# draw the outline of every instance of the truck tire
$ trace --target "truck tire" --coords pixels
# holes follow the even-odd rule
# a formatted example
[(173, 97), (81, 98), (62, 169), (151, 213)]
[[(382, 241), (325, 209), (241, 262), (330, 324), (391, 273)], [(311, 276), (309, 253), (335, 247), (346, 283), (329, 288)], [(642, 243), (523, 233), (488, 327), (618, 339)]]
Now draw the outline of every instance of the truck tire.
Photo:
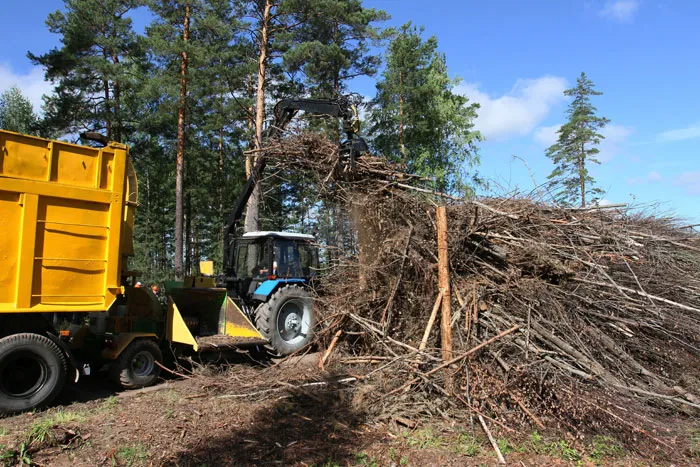
[(293, 353), (305, 346), (312, 340), (315, 323), (315, 318), (313, 312), (313, 300), (305, 288), (294, 285), (283, 287), (269, 297), (268, 301), (260, 305), (256, 310), (255, 315), (256, 327), (269, 342), (266, 348), (273, 356), (285, 356)]
[(163, 359), (161, 351), (156, 342), (146, 339), (140, 339), (132, 342), (119, 356), (110, 366), (110, 378), (125, 389), (134, 389), (153, 385), (157, 380), (160, 374), (161, 368), (156, 362), (162, 364)]
[(66, 356), (56, 343), (47, 337), (39, 334), (29, 333), (22, 333), (8, 336), (0, 339), (0, 413), (8, 414), (20, 412), (47, 405), (59, 394), (65, 383), (67, 375), (67, 363)]

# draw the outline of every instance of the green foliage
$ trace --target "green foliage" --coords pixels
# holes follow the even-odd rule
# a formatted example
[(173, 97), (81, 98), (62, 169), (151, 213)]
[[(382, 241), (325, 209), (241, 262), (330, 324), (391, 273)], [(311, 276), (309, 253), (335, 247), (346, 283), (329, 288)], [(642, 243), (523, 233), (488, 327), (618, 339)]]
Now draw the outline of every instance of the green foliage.
[[(86, 130), (100, 131), (112, 139), (128, 143), (140, 186), (134, 233), (135, 254), (127, 268), (140, 272), (139, 281), (159, 284), (174, 277), (175, 190), (178, 114), (180, 102), (182, 53), (189, 57), (186, 78), (183, 194), (184, 228), (183, 274), (196, 274), (199, 260), (214, 260), (216, 274), (222, 271), (223, 253), (222, 227), (245, 180), (245, 150), (250, 149), (260, 49), (263, 45), (260, 27), (261, 0), (64, 0), (64, 7), (48, 16), (47, 27), (60, 38), (60, 46), (44, 53), (29, 53), (33, 63), (46, 67), (46, 77), (57, 86), (45, 100), (43, 120), (32, 133), (72, 136)], [(375, 76), (380, 64), (387, 32), (380, 28), (388, 16), (384, 11), (364, 7), (362, 0), (283, 0), (273, 3), (273, 16), (266, 50), (268, 54), (265, 87), (266, 105), (294, 95), (330, 97), (334, 92), (346, 92), (355, 76)], [(436, 178), (437, 189), (456, 190), (463, 186), (465, 167), (477, 161), (475, 143), (481, 138), (473, 129), (476, 107), (452, 92), (457, 81), (448, 78), (444, 56), (437, 52), (437, 40), (423, 41), (414, 28), (406, 27), (389, 52), (384, 98), (378, 100), (373, 111), (386, 125), (375, 132), (376, 147), (395, 140), (397, 126), (391, 99), (397, 69), (410, 63), (401, 58), (417, 36), (417, 70), (410, 72), (416, 83), (406, 95), (411, 100), (405, 125), (409, 169)], [(261, 229), (292, 229), (316, 234), (324, 245), (339, 246), (351, 253), (356, 246), (349, 215), (334, 205), (318, 201), (318, 188), (297, 173), (280, 173), (262, 183)], [(153, 20), (142, 35), (133, 30), (131, 17), (142, 8), (149, 8)], [(339, 133), (337, 122), (308, 123), (335, 139)], [(183, 40), (184, 5), (190, 5), (190, 38)], [(393, 146), (387, 148), (387, 155), (401, 159)]]
[(120, 447), (115, 454), (116, 459), (128, 467), (136, 465), (140, 465), (144, 464), (148, 457), (148, 453), (147, 448), (142, 444), (139, 443), (128, 446)]
[(427, 427), (422, 429), (403, 433), (404, 434), (406, 446), (416, 447), (421, 449), (438, 447), (443, 444), (442, 439), (437, 435), (435, 435), (431, 427)]
[(368, 467), (379, 467), (377, 460), (364, 451), (355, 454), (355, 464)]
[(39, 126), (38, 118), (35, 114), (31, 103), (21, 92), (15, 85), (0, 94), (0, 129), (29, 134), (34, 134), (38, 132)]
[(63, 134), (92, 130), (104, 132), (111, 140), (123, 141), (129, 133), (127, 129), (130, 125), (122, 96), (132, 93), (134, 89), (134, 68), (142, 59), (142, 46), (132, 28), (132, 22), (128, 13), (142, 5), (144, 0), (64, 0), (65, 11), (57, 10), (48, 16), (46, 23), (50, 31), (61, 36), (61, 46), (41, 55), (27, 54), (33, 62), (46, 68), (46, 78), (56, 84), (53, 94), (45, 97), (43, 125), (49, 132)]
[(464, 455), (468, 457), (472, 457), (478, 455), (481, 451), (481, 447), (479, 442), (471, 434), (467, 433), (460, 433), (457, 438), (457, 442), (455, 446), (455, 452)]
[(9, 432), (9, 430), (5, 427), (0, 427), (0, 436), (6, 436)]
[[(386, 57), (387, 65), (377, 86), (377, 95), (373, 103), (371, 112), (373, 145), (379, 153), (404, 163), (408, 171), (435, 178), (437, 190), (456, 192), (467, 191), (468, 168), (476, 166), (479, 162), (476, 144), (482, 140), (480, 133), (474, 130), (474, 120), (477, 116), (478, 104), (470, 103), (467, 98), (453, 92), (460, 79), (451, 79), (447, 73), (446, 57), (438, 51), (438, 44), (436, 36), (424, 40), (422, 36), (423, 30), (407, 23), (394, 33)], [(472, 184), (477, 179), (472, 175)]]
[(62, 425), (73, 422), (81, 422), (85, 420), (85, 416), (76, 412), (66, 412), (59, 409), (57, 412), (33, 423), (29, 428), (26, 435), (26, 444), (29, 445), (36, 443), (41, 443), (48, 441), (53, 427)]
[(547, 149), (546, 154), (552, 161), (556, 167), (548, 177), (556, 191), (556, 200), (563, 204), (574, 204), (580, 201), (581, 207), (586, 207), (586, 195), (591, 195), (593, 202), (603, 192), (599, 189), (593, 187), (594, 179), (590, 176), (588, 168), (591, 164), (599, 164), (597, 157), (599, 151), (597, 147), (604, 138), (599, 132), (610, 121), (606, 118), (596, 116), (597, 109), (591, 104), (591, 96), (597, 96), (603, 93), (594, 90), (594, 83), (582, 72), (578, 79), (575, 87), (564, 91), (565, 96), (574, 97), (566, 112), (568, 120), (557, 132), (558, 141)]
[[(299, 8), (298, 1), (286, 1), (286, 9), (294, 9), (293, 21), (304, 25), (295, 29), (289, 36), (290, 44), (283, 56), (285, 68), (292, 73), (302, 72), (308, 93), (313, 96), (328, 96), (346, 91), (347, 80), (360, 76), (372, 76), (376, 73), (381, 61), (380, 56), (369, 47), (379, 45), (384, 36), (375, 24), (389, 19), (387, 13), (381, 10), (363, 7), (361, 0), (316, 0), (307, 3), (305, 8)], [(284, 1), (281, 9), (285, 8)]]
[(690, 452), (691, 456), (695, 458), (700, 459), (700, 428), (694, 428), (696, 429), (691, 429), (690, 434)]
[(619, 457), (623, 455), (624, 451), (616, 441), (610, 437), (597, 435), (593, 438), (593, 447), (590, 456), (598, 465), (607, 459)]

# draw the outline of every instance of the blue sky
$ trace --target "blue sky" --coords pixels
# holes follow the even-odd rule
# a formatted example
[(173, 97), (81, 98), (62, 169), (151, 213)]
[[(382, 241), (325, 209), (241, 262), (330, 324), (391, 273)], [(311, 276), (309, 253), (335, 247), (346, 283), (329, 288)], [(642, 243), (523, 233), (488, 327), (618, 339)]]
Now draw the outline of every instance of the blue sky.
[[(629, 0), (569, 1), (553, 0), (475, 2), (471, 1), (365, 0), (365, 5), (385, 9), (392, 17), (389, 25), (400, 25), (409, 20), (426, 27), (426, 35), (437, 35), (441, 51), (446, 54), (450, 73), (463, 79), (458, 90), (483, 105), (476, 125), (488, 139), (481, 146), (482, 174), (504, 188), (530, 191), (534, 186), (528, 167), (514, 156), (524, 159), (537, 182), (544, 182), (552, 167), (543, 150), (554, 141), (557, 126), (563, 122), (567, 101), (561, 92), (572, 85), (581, 71), (585, 71), (604, 95), (594, 99), (600, 114), (610, 119), (600, 156), (602, 164), (591, 169), (608, 202), (660, 203), (657, 211), (672, 211), (689, 220), (700, 222), (700, 59), (700, 1)], [(50, 91), (50, 85), (42, 81), (42, 71), (33, 67), (25, 57), (28, 50), (39, 54), (58, 44), (58, 37), (47, 32), (44, 21), (48, 13), (62, 7), (62, 0), (3, 0), (4, 18), (14, 18), (0, 29), (0, 91), (16, 83), (37, 104), (42, 93)], [(372, 96), (373, 86), (370, 80), (358, 80), (355, 91)], [(143, 27), (148, 18), (144, 15), (137, 16), (136, 27)]]

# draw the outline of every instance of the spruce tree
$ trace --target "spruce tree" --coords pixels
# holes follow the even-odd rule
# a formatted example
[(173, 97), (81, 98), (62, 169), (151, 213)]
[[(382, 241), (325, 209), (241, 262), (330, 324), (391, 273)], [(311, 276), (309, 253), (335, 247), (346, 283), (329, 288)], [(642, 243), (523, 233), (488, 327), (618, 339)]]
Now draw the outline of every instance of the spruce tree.
[(435, 178), (437, 190), (464, 191), (469, 186), (466, 182), (467, 168), (477, 165), (479, 161), (476, 144), (482, 140), (480, 133), (473, 128), (479, 105), (454, 92), (459, 79), (451, 79), (448, 75), (445, 56), (437, 51), (438, 43), (435, 36), (426, 39), (422, 38), (423, 29), (416, 27), (409, 22), (397, 30), (389, 45), (386, 57), (386, 67), (377, 86), (377, 95), (373, 102), (371, 114), (372, 126), (370, 133), (374, 147), (380, 153), (402, 163), (409, 172)]
[(600, 164), (596, 157), (599, 152), (597, 147), (605, 137), (598, 132), (610, 122), (607, 118), (596, 116), (597, 109), (591, 104), (591, 96), (597, 96), (603, 94), (594, 89), (594, 83), (582, 72), (573, 88), (564, 91), (565, 96), (574, 97), (567, 110), (568, 121), (557, 130), (558, 141), (546, 150), (546, 154), (556, 166), (548, 178), (555, 189), (555, 196), (557, 201), (564, 204), (573, 204), (580, 202), (580, 207), (585, 207), (587, 202), (586, 195), (596, 196), (601, 194), (603, 190), (593, 187), (595, 182), (588, 169), (589, 164)]

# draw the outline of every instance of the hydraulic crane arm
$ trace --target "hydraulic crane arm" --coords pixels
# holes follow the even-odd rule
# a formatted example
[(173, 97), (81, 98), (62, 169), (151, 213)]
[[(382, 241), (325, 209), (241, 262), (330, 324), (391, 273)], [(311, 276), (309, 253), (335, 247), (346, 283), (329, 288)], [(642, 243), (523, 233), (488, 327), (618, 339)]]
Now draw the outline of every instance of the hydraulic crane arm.
[[(346, 135), (346, 140), (341, 142), (339, 154), (342, 161), (347, 161), (354, 168), (355, 159), (361, 155), (369, 151), (367, 143), (359, 135), (359, 121), (356, 109), (347, 96), (342, 96), (337, 99), (283, 99), (276, 104), (274, 110), (274, 120), (263, 137), (267, 139), (281, 136), (289, 123), (300, 110), (312, 114), (332, 117), (341, 119), (343, 131)], [(237, 225), (250, 198), (266, 167), (266, 159), (259, 155), (242, 191), (226, 221), (224, 228), (224, 266), (226, 277), (234, 274), (234, 257), (233, 244)]]

